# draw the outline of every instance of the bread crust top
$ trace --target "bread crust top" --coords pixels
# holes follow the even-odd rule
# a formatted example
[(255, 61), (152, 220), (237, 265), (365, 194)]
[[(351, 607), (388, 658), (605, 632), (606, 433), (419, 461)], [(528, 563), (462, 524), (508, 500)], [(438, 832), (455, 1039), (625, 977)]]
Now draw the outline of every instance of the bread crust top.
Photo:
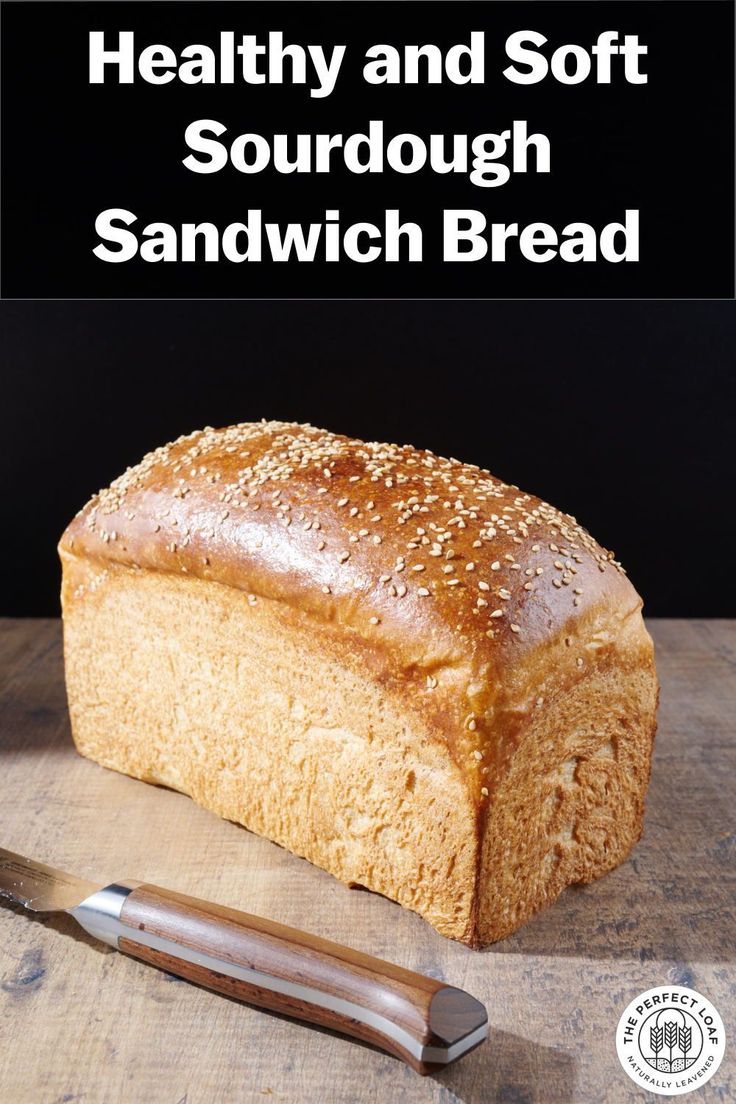
[[(384, 657), (386, 669), (403, 680), (410, 697), (441, 728), (462, 758), (483, 753), (494, 703), (522, 669), (524, 685), (531, 684), (529, 660), (586, 621), (622, 620), (640, 609), (642, 602), (618, 563), (570, 516), (473, 466), (409, 446), (360, 441), (305, 425), (265, 421), (196, 431), (154, 451), (92, 498), (66, 529), (60, 544), (61, 553), (143, 570), (200, 577), (243, 591), (249, 602), (271, 598), (355, 636), (360, 651)], [(463, 738), (447, 734), (459, 724)]]

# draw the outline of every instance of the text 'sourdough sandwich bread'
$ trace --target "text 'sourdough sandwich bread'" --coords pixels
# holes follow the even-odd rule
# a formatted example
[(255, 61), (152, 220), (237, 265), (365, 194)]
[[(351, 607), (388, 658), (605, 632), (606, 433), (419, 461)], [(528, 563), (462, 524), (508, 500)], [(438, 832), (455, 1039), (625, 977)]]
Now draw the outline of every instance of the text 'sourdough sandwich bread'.
[(418, 912), (443, 934), (473, 944), (491, 942), (511, 932), (571, 883), (591, 881), (622, 862), (641, 834), (658, 695), (652, 645), (641, 618), (641, 600), (617, 563), (569, 516), (477, 468), (413, 448), (354, 440), (302, 425), (264, 422), (193, 433), (153, 452), (91, 500), (69, 526), (61, 541), (66, 676), (74, 738), (79, 751), (107, 767), (182, 791), (207, 808), (269, 838), (347, 882), (367, 886)]

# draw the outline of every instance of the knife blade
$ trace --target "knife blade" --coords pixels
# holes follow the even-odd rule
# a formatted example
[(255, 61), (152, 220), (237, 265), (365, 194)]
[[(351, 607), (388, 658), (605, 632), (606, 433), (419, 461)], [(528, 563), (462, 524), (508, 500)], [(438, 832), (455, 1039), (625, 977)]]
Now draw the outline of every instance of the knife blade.
[(65, 911), (79, 904), (102, 886), (0, 848), (0, 895), (14, 901), (32, 912)]
[(370, 1043), (399, 1058), (422, 1075), (441, 1068), (470, 1052), (488, 1037), (487, 1009), (464, 990), (311, 934), (252, 915), (136, 881), (117, 881), (106, 885), (89, 881), (0, 847), (0, 895), (35, 913), (65, 912), (72, 916), (89, 934), (146, 963), (248, 1003), (329, 1028)]

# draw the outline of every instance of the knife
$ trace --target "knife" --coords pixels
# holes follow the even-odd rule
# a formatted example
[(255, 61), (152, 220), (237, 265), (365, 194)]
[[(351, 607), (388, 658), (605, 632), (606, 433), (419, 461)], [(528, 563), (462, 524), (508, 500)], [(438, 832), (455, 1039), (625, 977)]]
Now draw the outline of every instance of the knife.
[(90, 935), (146, 963), (245, 1002), (341, 1032), (374, 1045), (399, 1058), (422, 1075), (437, 1070), (460, 1058), (485, 1040), (488, 1032), (486, 1008), (464, 990), (315, 936), (271, 921), (137, 881), (121, 881), (102, 886), (0, 848), (0, 895), (35, 913), (66, 912)]

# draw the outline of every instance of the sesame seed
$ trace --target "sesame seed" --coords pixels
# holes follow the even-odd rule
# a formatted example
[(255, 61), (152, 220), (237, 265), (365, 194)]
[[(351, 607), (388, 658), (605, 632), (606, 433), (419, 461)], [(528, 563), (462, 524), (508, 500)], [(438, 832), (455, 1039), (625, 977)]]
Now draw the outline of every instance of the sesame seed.
[(422, 597), (430, 596), (430, 592), (426, 587), (421, 587), (417, 589), (417, 594)]

